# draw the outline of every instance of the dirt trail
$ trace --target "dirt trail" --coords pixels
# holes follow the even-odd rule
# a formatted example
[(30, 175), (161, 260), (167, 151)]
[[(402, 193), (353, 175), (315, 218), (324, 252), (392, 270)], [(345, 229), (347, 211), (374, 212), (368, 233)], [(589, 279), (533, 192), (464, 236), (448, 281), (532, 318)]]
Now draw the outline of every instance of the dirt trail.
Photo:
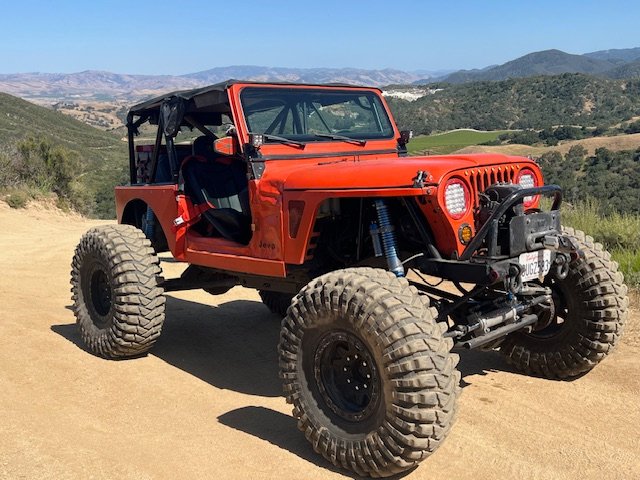
[[(298, 430), (281, 393), (277, 372), (278, 320), (261, 304), (255, 291), (237, 288), (217, 298), (200, 291), (169, 295), (166, 328), (151, 355), (128, 361), (105, 361), (82, 351), (70, 309), (69, 266), (75, 244), (85, 230), (96, 223), (37, 208), (19, 212), (0, 204), (0, 479), (60, 479), (291, 478), (320, 479), (345, 477), (315, 453)], [(527, 377), (512, 372), (497, 354), (476, 353), (462, 354), (463, 389), (457, 423), (441, 448), (406, 479), (640, 479), (640, 338), (637, 313), (633, 312), (627, 335), (617, 351), (591, 373), (572, 382), (557, 382)], [(166, 275), (179, 273), (180, 265), (164, 261)]]

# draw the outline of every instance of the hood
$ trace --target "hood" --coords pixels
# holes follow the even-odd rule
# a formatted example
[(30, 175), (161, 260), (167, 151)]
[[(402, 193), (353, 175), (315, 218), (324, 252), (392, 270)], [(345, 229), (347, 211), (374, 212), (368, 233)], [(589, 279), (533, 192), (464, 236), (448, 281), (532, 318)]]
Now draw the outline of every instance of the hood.
[(413, 157), (394, 157), (357, 161), (353, 159), (328, 160), (310, 164), (306, 163), (298, 169), (291, 169), (290, 162), (286, 171), (290, 173), (283, 180), (285, 190), (363, 189), (411, 187), (419, 169), (428, 172), (428, 183), (437, 184), (449, 173), (454, 171), (495, 165), (519, 163), (534, 163), (527, 158), (510, 156), (499, 154), (470, 154), (466, 155), (456, 155)]

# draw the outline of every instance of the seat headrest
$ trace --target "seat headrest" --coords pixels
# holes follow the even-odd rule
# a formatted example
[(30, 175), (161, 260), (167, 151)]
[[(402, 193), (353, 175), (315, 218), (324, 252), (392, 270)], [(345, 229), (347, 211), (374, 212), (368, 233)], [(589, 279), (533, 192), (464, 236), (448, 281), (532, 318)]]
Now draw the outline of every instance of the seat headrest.
[(202, 156), (206, 158), (210, 158), (214, 156), (213, 143), (214, 139), (205, 135), (198, 137), (194, 140), (192, 150), (192, 154), (198, 156)]

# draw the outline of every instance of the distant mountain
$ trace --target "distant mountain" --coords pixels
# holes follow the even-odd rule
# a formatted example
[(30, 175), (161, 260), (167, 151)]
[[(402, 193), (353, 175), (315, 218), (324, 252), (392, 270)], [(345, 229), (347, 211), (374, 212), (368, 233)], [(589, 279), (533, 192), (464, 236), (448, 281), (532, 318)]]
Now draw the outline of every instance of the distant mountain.
[(607, 72), (607, 76), (613, 79), (625, 79), (640, 78), (640, 60), (638, 61), (626, 63), (615, 68)]
[(415, 70), (411, 72), (422, 79), (433, 78), (437, 78), (445, 76), (457, 70), (454, 69), (432, 70), (418, 69), (420, 70)]
[(616, 67), (616, 63), (606, 60), (571, 54), (554, 49), (531, 53), (501, 65), (477, 71), (460, 71), (447, 76), (441, 80), (450, 83), (465, 83), (475, 81), (496, 81), (511, 78), (520, 78), (541, 75), (556, 75), (564, 73), (581, 73), (593, 75), (600, 75)]
[(61, 101), (107, 101), (118, 100), (132, 102), (151, 96), (174, 90), (194, 88), (222, 81), (231, 78), (258, 81), (284, 81), (314, 83), (346, 83), (379, 86), (393, 84), (409, 84), (421, 77), (417, 74), (393, 69), (371, 70), (348, 68), (315, 68), (311, 69), (250, 66), (228, 66), (179, 76), (161, 75), (136, 75), (122, 74), (100, 71), (89, 71), (67, 74), (35, 73), (11, 74), (0, 74), (0, 91), (41, 103), (53, 103)]
[[(640, 62), (640, 48), (606, 50), (579, 55), (570, 54), (559, 50), (549, 50), (531, 53), (501, 65), (493, 65), (476, 70), (444, 71), (423, 70), (407, 71), (392, 69), (325, 68), (294, 68), (242, 65), (219, 67), (183, 75), (141, 75), (123, 74), (100, 71), (85, 71), (71, 74), (37, 73), (0, 74), (0, 91), (43, 104), (51, 105), (60, 102), (86, 103), (95, 102), (119, 102), (127, 105), (148, 97), (174, 90), (194, 88), (222, 81), (230, 78), (259, 81), (318, 83), (341, 83), (376, 86), (403, 85), (421, 85), (440, 82), (457, 84), (479, 81), (493, 81), (542, 75), (556, 75), (564, 73), (580, 73), (617, 79), (637, 78), (640, 74), (634, 62)], [(99, 125), (104, 119), (97, 119), (94, 124)]]
[(127, 100), (134, 100), (164, 91), (201, 86), (200, 82), (182, 77), (159, 75), (137, 75), (119, 74), (101, 71), (84, 71), (79, 73), (63, 74), (39, 73), (7, 74), (0, 74), (0, 91), (31, 100), (49, 101), (90, 100), (96, 101), (118, 99)]
[(230, 78), (260, 81), (284, 81), (308, 83), (343, 83), (379, 86), (393, 84), (404, 84), (411, 83), (419, 78), (417, 74), (393, 69), (372, 70), (349, 68), (312, 68), (308, 69), (253, 66), (231, 66), (227, 67), (219, 67), (200, 72), (185, 75), (182, 77), (207, 84), (216, 83)]
[(596, 59), (610, 61), (634, 62), (640, 60), (640, 47), (635, 48), (603, 50), (584, 54), (584, 56)]
[[(474, 81), (475, 75), (480, 75), (498, 66), (496, 65), (491, 65), (480, 69), (462, 70), (455, 72), (449, 72), (449, 73), (438, 77), (426, 78), (413, 82), (416, 85), (421, 85), (441, 81), (445, 81), (451, 83), (464, 83)], [(452, 81), (447, 79), (451, 77), (455, 79)]]

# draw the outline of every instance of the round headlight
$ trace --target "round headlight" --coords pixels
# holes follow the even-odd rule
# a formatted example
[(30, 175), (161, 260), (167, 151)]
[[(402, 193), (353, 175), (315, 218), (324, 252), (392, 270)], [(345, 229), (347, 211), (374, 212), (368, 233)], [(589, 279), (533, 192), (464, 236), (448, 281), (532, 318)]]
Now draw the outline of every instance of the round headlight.
[(453, 219), (460, 219), (466, 214), (470, 206), (470, 195), (469, 190), (465, 183), (459, 179), (454, 178), (448, 181), (445, 187), (444, 197), (446, 210)]
[[(518, 179), (518, 184), (523, 188), (533, 188), (538, 186), (537, 178), (535, 174), (532, 170), (528, 169), (524, 169), (519, 172)], [(531, 207), (535, 202), (538, 196), (528, 196), (523, 198), (523, 202), (525, 207)]]

